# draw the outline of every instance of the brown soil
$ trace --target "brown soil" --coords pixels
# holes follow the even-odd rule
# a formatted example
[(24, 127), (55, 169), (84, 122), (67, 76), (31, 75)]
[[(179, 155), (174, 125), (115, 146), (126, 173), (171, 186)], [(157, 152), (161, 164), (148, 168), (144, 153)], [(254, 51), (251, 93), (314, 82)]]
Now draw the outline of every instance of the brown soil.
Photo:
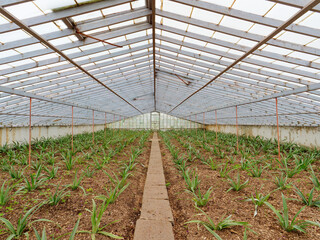
[[(254, 210), (254, 204), (244, 200), (254, 194), (256, 189), (265, 195), (277, 188), (273, 182), (273, 178), (277, 172), (265, 169), (260, 178), (255, 178), (248, 175), (246, 171), (237, 170), (230, 174), (235, 180), (236, 172), (240, 173), (242, 182), (249, 179), (249, 185), (241, 191), (234, 191), (226, 192), (230, 187), (226, 179), (220, 177), (219, 171), (213, 171), (206, 165), (197, 160), (190, 164), (190, 168), (196, 168), (199, 175), (202, 192), (207, 191), (212, 185), (213, 189), (212, 198), (205, 207), (201, 207), (213, 220), (216, 224), (223, 216), (226, 217), (232, 215), (232, 219), (236, 221), (244, 221), (249, 223), (256, 234), (248, 232), (248, 239), (270, 240), (279, 239), (320, 239), (320, 228), (314, 227), (308, 227), (307, 234), (292, 232), (287, 232), (280, 227), (274, 213), (265, 205), (259, 207), (257, 216), (253, 218)], [(176, 240), (189, 239), (215, 239), (202, 225), (198, 228), (196, 224), (184, 224), (188, 221), (197, 219), (202, 220), (207, 220), (202, 216), (194, 216), (200, 212), (196, 210), (190, 194), (185, 191), (186, 187), (183, 179), (179, 172), (175, 167), (170, 153), (161, 139), (160, 145), (163, 159), (166, 182), (169, 183), (168, 190), (169, 198), (174, 217), (174, 232)], [(299, 198), (292, 188), (285, 190), (279, 190), (271, 194), (268, 202), (272, 204), (277, 210), (282, 209), (281, 192), (288, 198)], [(310, 192), (313, 186), (305, 171), (293, 176), (289, 181), (294, 183), (303, 193)], [(237, 239), (243, 239), (244, 227), (234, 227), (229, 229), (225, 229), (217, 232), (221, 238), (230, 240)], [(320, 221), (319, 209), (316, 207), (306, 207), (299, 216), (298, 219)], [(291, 219), (296, 212), (304, 206), (300, 201), (287, 200)], [(180, 153), (187, 155), (187, 151), (174, 139), (170, 141), (180, 149)], [(226, 161), (219, 159), (206, 151), (205, 156), (210, 156), (219, 163)]]
[[(84, 177), (80, 185), (86, 190), (86, 196), (80, 188), (71, 192), (64, 202), (60, 202), (57, 206), (44, 205), (30, 218), (30, 222), (37, 219), (48, 219), (54, 223), (42, 222), (38, 222), (33, 225), (40, 233), (45, 226), (48, 239), (55, 238), (71, 232), (79, 217), (81, 218), (78, 231), (85, 230), (91, 230), (91, 213), (87, 211), (92, 209), (92, 200), (97, 196), (106, 194), (105, 187), (111, 187), (112, 185), (106, 174), (101, 170), (96, 170), (92, 178)], [(113, 221), (118, 221), (103, 230), (124, 237), (124, 239), (133, 239), (135, 224), (140, 215), (140, 210), (142, 203), (142, 198), (148, 163), (150, 152), (151, 144), (148, 140), (142, 153), (136, 161), (138, 163), (127, 181), (130, 185), (119, 197), (115, 203), (109, 205), (102, 219), (101, 227)], [(76, 168), (78, 171), (78, 177), (89, 165), (88, 161), (81, 164), (77, 163), (71, 171), (67, 171), (63, 163), (59, 164), (58, 177), (47, 181), (46, 184), (38, 189), (28, 193), (15, 195), (7, 204), (0, 209), (0, 214), (16, 225), (18, 217), (26, 212), (24, 209), (29, 209), (42, 201), (47, 199), (48, 195), (56, 190), (56, 186), (59, 185), (61, 190), (65, 185), (72, 183)], [(132, 146), (138, 146), (139, 137), (132, 143), (125, 147), (122, 152), (114, 156), (110, 163), (106, 164), (103, 169), (110, 174), (114, 171), (117, 175), (123, 162), (128, 160)], [(75, 239), (80, 240), (86, 240), (91, 239), (89, 234), (77, 234)], [(1, 183), (4, 179), (8, 179), (8, 173), (1, 171), (0, 174)], [(27, 231), (33, 240), (34, 233), (32, 228), (28, 228)], [(26, 169), (25, 174), (34, 173), (35, 171), (30, 169)], [(96, 240), (108, 238), (100, 235), (96, 235)], [(6, 239), (8, 234), (0, 235), (0, 239)], [(59, 239), (69, 239), (69, 234)], [(100, 206), (101, 201), (96, 199), (97, 206)], [(20, 239), (26, 239), (25, 236)]]

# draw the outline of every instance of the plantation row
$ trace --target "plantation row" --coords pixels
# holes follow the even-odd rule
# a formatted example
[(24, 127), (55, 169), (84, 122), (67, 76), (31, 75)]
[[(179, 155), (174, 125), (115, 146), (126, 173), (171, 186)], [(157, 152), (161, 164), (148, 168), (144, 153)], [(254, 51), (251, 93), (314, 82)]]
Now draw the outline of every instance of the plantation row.
[[(281, 238), (290, 239), (320, 239), (320, 228), (319, 209), (320, 205), (319, 194), (320, 186), (318, 177), (319, 169), (320, 150), (310, 149), (289, 143), (281, 144), (281, 161), (278, 160), (277, 141), (241, 136), (239, 138), (239, 151), (237, 152), (237, 139), (236, 135), (211, 132), (183, 130), (184, 131), (169, 131), (160, 133), (166, 146), (162, 146), (164, 158), (168, 161), (165, 165), (165, 171), (171, 205), (173, 209), (176, 225), (174, 229), (177, 239), (199, 239), (203, 237), (221, 239), (277, 239)], [(171, 156), (165, 155), (168, 150)], [(188, 232), (184, 231), (187, 226)], [(230, 230), (222, 230), (226, 228)]]
[[(92, 134), (82, 134), (74, 136), (74, 149), (71, 151), (70, 136), (63, 137), (56, 139), (51, 138), (32, 141), (32, 149), (31, 168), (28, 167), (28, 145), (15, 143), (11, 146), (3, 146), (0, 150), (1, 156), (1, 167), (0, 178), (2, 183), (0, 193), (0, 220), (2, 229), (0, 233), (1, 239), (70, 239), (88, 239), (88, 234), (93, 239), (99, 239), (103, 236), (119, 239), (133, 234), (132, 222), (138, 217), (142, 197), (143, 181), (147, 172), (143, 163), (145, 156), (139, 159), (139, 155), (147, 155), (146, 141), (151, 133), (147, 131), (122, 131), (107, 130), (96, 132), (93, 139)], [(131, 189), (126, 196), (131, 196), (131, 201), (127, 201), (125, 197), (120, 199), (122, 193), (126, 192)], [(136, 208), (135, 212), (131, 208)]]

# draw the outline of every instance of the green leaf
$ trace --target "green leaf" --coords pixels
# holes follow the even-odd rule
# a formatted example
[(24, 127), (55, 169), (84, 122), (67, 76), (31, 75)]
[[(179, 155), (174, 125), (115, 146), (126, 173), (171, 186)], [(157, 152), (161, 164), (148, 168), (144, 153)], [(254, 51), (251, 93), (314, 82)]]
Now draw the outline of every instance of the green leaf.
[(222, 239), (215, 231), (211, 230), (208, 226), (204, 225), (207, 230), (218, 240), (222, 240)]
[(108, 232), (100, 231), (99, 234), (100, 234), (116, 239), (124, 239), (124, 238), (113, 234)]
[(74, 238), (77, 232), (78, 227), (80, 222), (80, 218), (79, 217), (78, 221), (77, 221), (75, 226), (70, 236), (69, 240), (74, 240)]

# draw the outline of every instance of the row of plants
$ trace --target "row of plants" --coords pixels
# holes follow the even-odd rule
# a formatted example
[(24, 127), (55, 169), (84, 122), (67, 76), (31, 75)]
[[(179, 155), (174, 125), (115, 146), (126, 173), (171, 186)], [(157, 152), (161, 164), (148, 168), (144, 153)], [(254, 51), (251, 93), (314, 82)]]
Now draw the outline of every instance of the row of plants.
[[(260, 192), (257, 189), (243, 200), (251, 203), (255, 206), (253, 216), (254, 218), (258, 213), (258, 208), (264, 205), (273, 211), (281, 227), (287, 231), (296, 231), (305, 233), (307, 227), (312, 225), (320, 227), (319, 222), (309, 220), (297, 219), (299, 214), (307, 207), (320, 207), (319, 197), (313, 195), (319, 195), (319, 181), (317, 176), (320, 168), (316, 165), (319, 158), (319, 151), (315, 149), (310, 149), (293, 144), (287, 143), (281, 145), (281, 162), (277, 161), (277, 142), (260, 138), (254, 138), (242, 136), (239, 137), (239, 152), (235, 151), (237, 136), (229, 134), (218, 133), (218, 140), (215, 132), (210, 132), (183, 130), (185, 131), (172, 131), (160, 132), (166, 146), (170, 152), (175, 166), (186, 183), (187, 191), (191, 194), (197, 210), (206, 217), (207, 221), (199, 220), (192, 220), (185, 223), (196, 223), (204, 226), (216, 239), (221, 239), (217, 231), (225, 228), (229, 228), (233, 226), (244, 226), (244, 239), (247, 239), (247, 230), (254, 231), (250, 229), (248, 222), (233, 221), (230, 216), (221, 218), (217, 224), (210, 218), (208, 213), (200, 209), (208, 203), (213, 192), (212, 186), (204, 193), (201, 192), (200, 185), (200, 179), (197, 172), (197, 168), (190, 169), (192, 165), (202, 164), (209, 167), (213, 171), (218, 172), (221, 179), (228, 182), (229, 187), (225, 192), (238, 192), (250, 185), (250, 178), (261, 178), (262, 174), (265, 179), (267, 174), (272, 178), (275, 185), (275, 189), (268, 193)], [(309, 174), (310, 183), (314, 185), (310, 192), (304, 193), (292, 182), (288, 181), (301, 172), (305, 172)], [(301, 202), (304, 206), (290, 219), (289, 210), (287, 203), (288, 200)], [(282, 205), (282, 209), (278, 209), (268, 202), (271, 195), (272, 197), (281, 196)], [(298, 198), (286, 198), (282, 190), (293, 190)], [(244, 176), (245, 172), (248, 179), (242, 180), (240, 176)]]
[[(246, 151), (247, 153), (244, 158), (243, 154), (238, 155), (232, 151), (222, 151), (226, 138), (220, 137), (226, 135), (228, 140), (230, 138), (230, 134), (218, 133), (218, 142), (211, 142), (210, 146), (206, 143), (210, 142), (210, 137), (215, 139), (215, 133), (211, 132), (207, 132), (205, 135), (201, 132), (197, 135), (193, 135), (188, 131), (174, 132), (172, 137), (176, 139), (184, 148), (188, 150), (188, 156), (189, 160), (192, 159), (193, 155), (203, 163), (209, 166), (213, 170), (219, 169), (221, 177), (225, 177), (228, 173), (240, 168), (242, 170), (248, 173), (249, 176), (256, 177), (260, 177), (265, 169), (272, 170), (276, 173), (273, 181), (282, 189), (288, 187), (288, 180), (303, 171), (309, 173), (309, 178), (314, 185), (315, 190), (320, 190), (319, 180), (313, 168), (319, 169), (318, 165), (312, 166), (314, 164), (318, 164), (317, 160), (320, 160), (320, 151), (316, 149), (310, 149), (290, 143), (283, 143), (280, 145), (283, 150), (281, 153), (281, 160), (279, 161), (277, 157), (277, 152), (273, 156), (268, 150), (265, 154), (261, 154), (257, 157), (255, 152)], [(251, 137), (241, 136), (243, 148), (248, 145), (250, 150), (252, 143), (252, 139), (258, 139), (256, 145), (262, 146), (266, 145), (269, 146), (271, 141), (277, 150), (277, 143), (271, 140), (264, 140), (260, 137), (255, 138)], [(208, 157), (201, 156), (199, 149), (204, 150), (209, 153)], [(225, 160), (223, 164), (218, 164), (213, 158), (214, 157)], [(228, 166), (234, 163), (234, 167), (230, 167)], [(288, 152), (284, 149), (290, 149)], [(236, 135), (232, 137), (236, 139)], [(219, 140), (223, 139), (221, 143)], [(240, 150), (239, 153), (244, 152)], [(235, 163), (237, 158), (239, 160)], [(248, 138), (249, 140), (245, 142)]]
[(238, 137), (239, 147), (239, 152), (237, 152), (237, 136), (233, 134), (221, 133), (217, 133), (209, 131), (204, 134), (204, 131), (177, 131), (175, 133), (194, 145), (202, 148), (223, 159), (227, 155), (240, 157), (244, 159), (253, 158), (257, 158), (266, 161), (271, 161), (275, 168), (278, 165), (272, 161), (277, 161), (278, 164), (287, 165), (294, 164), (303, 168), (315, 162), (315, 160), (320, 158), (320, 150), (313, 148), (309, 148), (288, 142), (284, 142), (280, 144), (280, 149), (281, 159), (279, 163), (277, 156), (278, 154), (278, 143), (276, 139), (266, 139), (259, 136), (255, 137), (242, 135)]
[[(95, 142), (92, 141), (92, 134), (79, 134), (74, 137), (74, 151), (71, 151), (70, 136), (53, 139), (41, 139), (32, 143), (33, 152), (32, 159), (32, 164), (30, 168), (20, 161), (27, 151), (26, 145), (15, 143), (12, 147), (5, 146), (1, 149), (3, 158), (1, 163), (2, 171), (1, 177), (4, 178), (9, 175), (11, 180), (3, 179), (0, 194), (1, 216), (0, 221), (4, 227), (0, 233), (8, 239), (19, 239), (23, 237), (34, 239), (47, 239), (47, 233), (45, 227), (39, 232), (31, 226), (38, 222), (47, 222), (60, 227), (59, 223), (46, 219), (33, 220), (34, 214), (47, 206), (55, 207), (66, 202), (75, 192), (79, 197), (79, 189), (84, 197), (92, 200), (92, 210), (87, 210), (91, 215), (91, 230), (78, 230), (80, 218), (76, 221), (72, 231), (57, 237), (50, 235), (50, 239), (74, 239), (77, 233), (89, 233), (93, 240), (99, 234), (118, 239), (123, 238), (104, 230), (110, 223), (104, 226), (99, 226), (109, 205), (115, 203), (116, 199), (124, 192), (129, 185), (128, 179), (132, 174), (136, 164), (136, 160), (142, 151), (150, 132), (146, 131), (139, 132), (135, 131), (120, 131), (106, 130), (95, 133)], [(106, 181), (105, 193), (94, 196), (89, 196), (88, 192), (94, 189), (82, 187), (82, 180), (91, 179), (100, 171), (104, 172)], [(26, 199), (22, 212), (14, 224), (9, 217), (17, 214), (12, 207), (13, 203), (18, 205), (20, 199)], [(127, 152), (132, 153), (121, 162), (116, 159)], [(118, 170), (114, 172), (109, 172), (110, 164), (118, 165)], [(71, 183), (65, 183), (64, 178), (69, 178), (73, 175)], [(33, 196), (43, 195), (42, 199), (33, 199)], [(34, 237), (29, 236), (32, 228)]]
[[(0, 193), (4, 193), (3, 200), (0, 204), (2, 206), (9, 201), (10, 197), (22, 192), (27, 193), (35, 190), (48, 183), (52, 179), (56, 178), (59, 169), (69, 171), (75, 168), (76, 164), (81, 165), (88, 163), (86, 170), (78, 178), (78, 173), (76, 169), (72, 184), (67, 185), (74, 191), (80, 187), (81, 180), (85, 177), (92, 177), (95, 171), (100, 170), (117, 154), (121, 152), (125, 147), (133, 142), (139, 135), (130, 136), (127, 134), (122, 134), (117, 136), (117, 138), (113, 140), (114, 147), (112, 148), (109, 142), (101, 141), (102, 145), (91, 146), (90, 150), (72, 151), (70, 150), (68, 145), (63, 145), (52, 158), (47, 159), (42, 156), (47, 156), (48, 152), (42, 152), (42, 155), (38, 154), (36, 159), (32, 159), (31, 169), (27, 166), (18, 168), (20, 167), (15, 166), (15, 158), (12, 158), (10, 162), (2, 162), (1, 166), (6, 169), (2, 170), (7, 172), (11, 178), (11, 181), (5, 180), (2, 185), (2, 190)], [(76, 141), (75, 146), (91, 141), (90, 134), (83, 134), (83, 136), (75, 136), (81, 141)], [(50, 139), (51, 143), (60, 142), (61, 139)], [(104, 132), (98, 133), (95, 136), (100, 136)], [(45, 145), (49, 140), (44, 139)], [(10, 167), (5, 167), (10, 163)], [(12, 193), (15, 188), (16, 192)]]

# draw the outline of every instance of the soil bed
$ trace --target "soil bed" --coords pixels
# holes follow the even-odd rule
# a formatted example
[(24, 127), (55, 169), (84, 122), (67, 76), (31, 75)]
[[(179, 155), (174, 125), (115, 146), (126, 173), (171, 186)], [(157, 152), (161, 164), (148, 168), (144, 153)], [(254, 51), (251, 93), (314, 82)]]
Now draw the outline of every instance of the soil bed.
[[(38, 222), (33, 225), (40, 233), (45, 226), (48, 239), (56, 238), (64, 234), (70, 234), (80, 216), (80, 224), (77, 230), (91, 230), (91, 213), (85, 209), (92, 210), (92, 199), (94, 199), (99, 207), (102, 201), (94, 198), (100, 195), (106, 195), (106, 186), (109, 190), (113, 186), (108, 176), (102, 170), (111, 175), (114, 173), (118, 176), (122, 165), (129, 160), (132, 147), (139, 147), (140, 136), (132, 143), (127, 145), (121, 152), (117, 154), (100, 170), (95, 170), (92, 178), (85, 176), (81, 182), (81, 184), (86, 194), (79, 188), (73, 191), (70, 189), (70, 195), (56, 206), (44, 205), (30, 218), (30, 222), (37, 219), (48, 219), (54, 223), (42, 222)], [(115, 203), (109, 205), (104, 215), (100, 226), (103, 226), (114, 221), (118, 221), (103, 229), (106, 231), (122, 237), (125, 239), (133, 239), (134, 230), (136, 221), (139, 217), (142, 203), (142, 198), (148, 163), (150, 153), (151, 143), (147, 140), (142, 152), (136, 160), (136, 165), (127, 181), (130, 185), (117, 199)], [(76, 170), (79, 178), (88, 167), (93, 170), (92, 161), (83, 159), (81, 164), (77, 163), (70, 171), (66, 170), (64, 163), (57, 157), (55, 166), (59, 166), (57, 177), (49, 180), (40, 188), (30, 192), (14, 195), (8, 203), (0, 209), (0, 214), (9, 220), (15, 225), (20, 214), (24, 214), (27, 210), (39, 203), (48, 198), (49, 194), (54, 192), (59, 184), (59, 189), (63, 189), (65, 185), (72, 183)], [(90, 234), (77, 234), (75, 239), (80, 240), (86, 240), (91, 239)], [(0, 175), (1, 183), (10, 176), (8, 172), (0, 171)], [(30, 239), (35, 239), (33, 228), (26, 230), (30, 236)], [(35, 170), (27, 168), (23, 174), (28, 175), (35, 172)], [(96, 239), (105, 239), (107, 237), (97, 234)], [(6, 239), (8, 234), (0, 235), (0, 239)], [(77, 157), (82, 158), (84, 153), (77, 153)], [(69, 239), (69, 235), (66, 235), (60, 240)], [(114, 145), (109, 147), (114, 150)], [(52, 166), (45, 165), (50, 169)], [(20, 239), (27, 239), (25, 236)], [(87, 153), (91, 153), (90, 149)]]
[[(273, 178), (278, 171), (274, 170), (265, 169), (260, 178), (249, 176), (247, 172), (239, 169), (232, 172), (228, 175), (234, 179), (239, 171), (242, 182), (249, 180), (249, 184), (241, 191), (232, 191), (227, 192), (230, 186), (226, 178), (220, 178), (219, 169), (214, 171), (197, 159), (190, 163), (189, 167), (196, 169), (199, 176), (201, 189), (203, 193), (213, 186), (212, 198), (207, 205), (201, 208), (205, 212), (217, 223), (221, 218), (231, 215), (233, 220), (248, 222), (256, 233), (247, 232), (248, 239), (270, 240), (279, 239), (320, 239), (320, 228), (314, 227), (307, 228), (307, 233), (287, 232), (281, 228), (274, 213), (265, 205), (258, 207), (258, 212), (257, 216), (253, 217), (254, 211), (254, 204), (248, 201), (244, 201), (257, 191), (265, 195), (276, 189)], [(197, 219), (202, 220), (207, 220), (202, 216), (194, 216), (199, 213), (194, 206), (191, 194), (187, 193), (185, 182), (183, 178), (173, 163), (171, 154), (165, 145), (163, 139), (159, 142), (162, 154), (165, 176), (168, 187), (169, 198), (173, 213), (174, 219), (174, 232), (176, 240), (192, 239), (216, 239), (202, 226), (197, 227), (197, 224), (184, 224), (188, 221)], [(309, 192), (314, 187), (305, 171), (303, 171), (288, 180), (300, 189), (304, 193)], [(278, 210), (282, 209), (282, 205), (281, 192), (288, 198), (299, 198), (292, 188), (284, 190), (278, 190), (272, 193), (268, 201), (271, 204)], [(221, 238), (230, 240), (243, 239), (244, 231), (244, 227), (234, 227), (217, 232)], [(297, 218), (300, 219), (316, 221), (320, 222), (319, 208), (315, 207), (306, 207)], [(296, 212), (304, 206), (302, 202), (299, 201), (287, 200), (291, 220)], [(187, 156), (188, 151), (175, 139), (171, 137), (170, 142), (180, 150), (180, 154)], [(218, 163), (222, 163), (227, 160), (217, 158), (199, 147), (201, 153), (207, 157), (211, 157)], [(316, 191), (315, 198), (320, 194)], [(236, 159), (235, 164), (239, 164)]]

